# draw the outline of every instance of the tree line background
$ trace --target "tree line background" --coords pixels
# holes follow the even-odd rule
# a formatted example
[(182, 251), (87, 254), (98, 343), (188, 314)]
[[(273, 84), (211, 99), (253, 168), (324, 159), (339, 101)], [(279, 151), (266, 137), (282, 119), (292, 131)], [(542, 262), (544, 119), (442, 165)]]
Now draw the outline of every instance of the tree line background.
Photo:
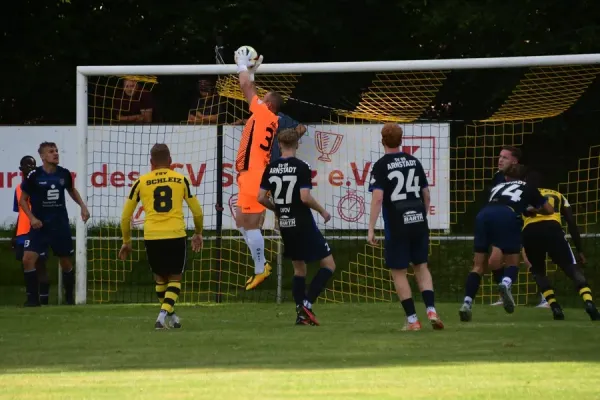
[[(599, 2), (591, 0), (571, 2), (556, 0), (471, 1), (467, 0), (366, 0), (358, 3), (345, 0), (320, 1), (314, 0), (263, 1), (231, 0), (181, 0), (174, 2), (154, 0), (23, 0), (12, 3), (2, 11), (0, 30), (2, 82), (0, 86), (0, 124), (71, 124), (75, 122), (75, 69), (77, 65), (109, 65), (214, 63), (214, 47), (218, 36), (222, 37), (226, 62), (231, 62), (233, 52), (240, 44), (251, 44), (266, 56), (266, 62), (342, 61), (482, 57), (584, 53), (597, 52), (600, 46)], [(470, 71), (445, 87), (436, 100), (439, 105), (454, 101), (453, 119), (474, 119), (486, 114), (513, 88), (510, 84), (517, 78), (511, 71), (495, 72), (482, 86), (480, 72)], [(309, 92), (317, 99), (330, 97), (329, 89), (312, 85)], [(336, 87), (340, 90), (357, 83), (341, 81)]]

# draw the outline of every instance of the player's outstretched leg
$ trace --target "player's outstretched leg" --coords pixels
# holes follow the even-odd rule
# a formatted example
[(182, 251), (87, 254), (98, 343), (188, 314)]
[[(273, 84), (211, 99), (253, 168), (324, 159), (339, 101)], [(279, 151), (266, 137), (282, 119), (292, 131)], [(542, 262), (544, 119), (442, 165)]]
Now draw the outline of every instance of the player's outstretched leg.
[(320, 325), (312, 308), (313, 303), (315, 302), (327, 285), (328, 282), (336, 269), (335, 262), (332, 255), (329, 255), (320, 261), (320, 265), (321, 267), (311, 282), (305, 299), (302, 308), (304, 313), (310, 320), (313, 325)]
[(579, 266), (575, 264), (565, 266), (561, 266), (566, 275), (574, 282), (575, 286), (585, 305), (585, 309), (592, 321), (600, 321), (600, 313), (594, 304), (591, 290), (584, 275)]
[(426, 263), (414, 265), (413, 268), (418, 285), (422, 295), (422, 297), (426, 307), (427, 316), (434, 330), (441, 330), (444, 328), (444, 324), (438, 315), (435, 307), (435, 303), (432, 278), (431, 274)]
[(472, 305), (478, 291), (481, 281), (482, 274), (483, 274), (486, 257), (486, 253), (480, 253), (476, 252), (474, 255), (473, 270), (468, 274), (465, 285), (465, 296), (462, 305), (459, 310), (459, 316), (461, 321), (466, 322), (471, 321), (472, 317)]

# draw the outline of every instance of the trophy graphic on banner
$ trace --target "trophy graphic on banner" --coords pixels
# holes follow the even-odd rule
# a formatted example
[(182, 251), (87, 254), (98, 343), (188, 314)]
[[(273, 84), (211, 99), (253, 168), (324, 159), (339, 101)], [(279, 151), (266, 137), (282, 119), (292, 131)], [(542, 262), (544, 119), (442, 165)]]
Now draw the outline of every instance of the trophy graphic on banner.
[(315, 145), (317, 149), (321, 154), (318, 158), (318, 160), (326, 162), (332, 162), (330, 156), (337, 152), (342, 143), (343, 139), (343, 135), (331, 132), (315, 131)]

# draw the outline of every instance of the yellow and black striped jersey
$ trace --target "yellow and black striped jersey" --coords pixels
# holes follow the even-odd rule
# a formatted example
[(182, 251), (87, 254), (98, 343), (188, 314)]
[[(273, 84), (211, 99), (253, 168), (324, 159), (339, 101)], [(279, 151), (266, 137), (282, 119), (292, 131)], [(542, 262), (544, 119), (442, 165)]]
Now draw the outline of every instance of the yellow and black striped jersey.
[(196, 233), (202, 233), (203, 214), (201, 207), (196, 197), (191, 193), (189, 181), (185, 176), (168, 168), (159, 168), (141, 176), (134, 184), (126, 201), (122, 213), (121, 225), (124, 243), (130, 242), (130, 219), (137, 205), (141, 200), (145, 213), (144, 238), (150, 240), (178, 238), (186, 236), (183, 202), (187, 203), (194, 218)]
[(531, 217), (524, 217), (524, 223), (523, 228), (529, 224), (535, 223), (543, 221), (555, 221), (559, 224), (561, 224), (561, 211), (563, 207), (571, 207), (566, 197), (559, 192), (551, 189), (539, 188), (541, 195), (546, 198), (548, 202), (554, 209), (554, 213), (550, 215), (537, 214)]

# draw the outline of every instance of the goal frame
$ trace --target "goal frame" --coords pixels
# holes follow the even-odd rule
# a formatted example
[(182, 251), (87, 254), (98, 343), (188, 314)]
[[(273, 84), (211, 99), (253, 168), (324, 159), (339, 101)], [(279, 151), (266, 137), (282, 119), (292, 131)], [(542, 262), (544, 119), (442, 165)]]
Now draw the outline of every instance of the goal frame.
[[(600, 53), (585, 54), (538, 56), (454, 59), (416, 60), (333, 62), (283, 63), (263, 64), (257, 74), (287, 74), (377, 72), (417, 71), (509, 68), (578, 65), (600, 64)], [(76, 71), (76, 125), (78, 152), (76, 186), (84, 201), (88, 201), (87, 173), (88, 155), (88, 76), (124, 75), (231, 75), (236, 73), (236, 66), (232, 64), (208, 64), (202, 65), (86, 66), (77, 66)], [(87, 225), (77, 217), (76, 230), (76, 304), (87, 304), (87, 262)], [(278, 279), (277, 292), (280, 300), (281, 279)], [(277, 264), (281, 264), (279, 256)]]

